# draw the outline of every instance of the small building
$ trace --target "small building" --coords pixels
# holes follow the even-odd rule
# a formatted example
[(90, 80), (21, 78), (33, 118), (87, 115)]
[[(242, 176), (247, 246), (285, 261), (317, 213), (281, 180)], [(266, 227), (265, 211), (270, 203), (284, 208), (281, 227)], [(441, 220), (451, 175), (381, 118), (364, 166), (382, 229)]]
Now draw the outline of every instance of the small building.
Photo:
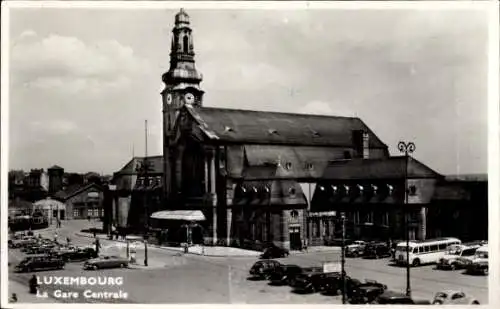
[(62, 220), (66, 220), (66, 213), (67, 213), (65, 204), (57, 200), (48, 197), (48, 198), (38, 201), (33, 204), (33, 212), (41, 212), (45, 218), (47, 218), (49, 224), (57, 223), (57, 219)]
[(66, 205), (66, 219), (75, 219), (100, 218), (104, 217), (104, 211), (103, 202), (104, 196), (102, 187), (93, 183), (85, 185), (72, 185), (67, 187), (67, 188), (56, 193), (54, 198), (60, 201)]

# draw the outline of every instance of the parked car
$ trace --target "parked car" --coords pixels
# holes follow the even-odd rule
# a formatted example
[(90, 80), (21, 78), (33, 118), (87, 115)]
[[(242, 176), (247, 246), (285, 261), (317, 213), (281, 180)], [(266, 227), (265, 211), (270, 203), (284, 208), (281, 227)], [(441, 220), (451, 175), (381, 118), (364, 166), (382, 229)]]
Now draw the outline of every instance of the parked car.
[[(338, 273), (338, 276), (331, 276), (325, 279), (325, 284), (323, 288), (323, 293), (326, 295), (341, 295), (344, 289), (341, 273)], [(362, 282), (356, 279), (350, 277), (346, 275), (345, 278), (345, 289), (347, 298), (350, 298), (352, 295), (352, 291), (358, 286), (362, 284)]]
[(366, 245), (364, 252), (364, 258), (373, 258), (377, 259), (381, 257), (391, 257), (391, 251), (387, 243), (379, 242), (374, 242)]
[(270, 284), (273, 285), (289, 285), (295, 277), (297, 275), (303, 272), (303, 270), (300, 266), (294, 265), (281, 265), (281, 266), (274, 269), (270, 271), (269, 276)]
[(251, 268), (249, 272), (252, 278), (267, 279), (269, 279), (271, 273), (283, 265), (279, 262), (274, 260), (260, 260), (255, 263)]
[(123, 257), (115, 256), (104, 256), (88, 260), (84, 263), (83, 268), (83, 269), (87, 270), (90, 269), (98, 270), (96, 269), (111, 268), (123, 268), (128, 267), (128, 259)]
[(473, 305), (480, 305), (479, 301), (473, 297), (467, 296), (464, 292), (451, 290), (447, 290), (436, 293), (434, 298), (432, 304), (438, 304), (436, 305), (447, 304), (452, 304)]
[(416, 300), (405, 294), (404, 293), (387, 290), (376, 298), (374, 302), (374, 304), (385, 304), (383, 305), (390, 304), (421, 305), (429, 305), (432, 303), (428, 300)]
[(21, 261), (15, 268), (15, 272), (31, 272), (36, 270), (38, 271), (43, 270), (64, 269), (65, 263), (61, 258), (50, 256), (42, 255), (44, 256), (36, 256), (28, 257)]
[(262, 254), (261, 254), (260, 258), (265, 259), (269, 259), (286, 257), (289, 255), (289, 251), (283, 248), (282, 248), (275, 246), (271, 246), (267, 248), (266, 248)]
[(361, 240), (356, 240), (358, 241), (355, 241), (351, 244), (346, 246), (345, 252), (345, 256), (348, 257), (354, 257), (363, 256), (366, 245), (366, 242), (365, 242)]
[(36, 239), (32, 236), (26, 236), (24, 237), (19, 239), (9, 240), (8, 244), (9, 248), (21, 248), (26, 247), (30, 245), (32, 245), (36, 243)]
[(478, 242), (477, 244), (471, 244), (453, 245), (449, 247), (442, 258), (441, 257), (436, 265), (436, 269), (449, 269), (454, 270), (463, 267), (463, 264), (457, 261), (461, 258), (472, 258), (477, 250), (480, 246)]
[(477, 249), (475, 254), (473, 258), (467, 266), (467, 273), (474, 274), (479, 274), (488, 275), (489, 273), (488, 251), (488, 246), (484, 246)]
[(56, 251), (52, 253), (62, 258), (63, 260), (67, 262), (84, 261), (89, 259), (98, 258), (97, 253), (94, 248), (75, 248), (71, 250), (66, 250)]
[(338, 277), (340, 274), (336, 272), (334, 273), (327, 273), (315, 271), (303, 273), (296, 276), (291, 286), (292, 286), (294, 292), (303, 293), (314, 293), (319, 291), (323, 291), (326, 287), (329, 278), (334, 277)]
[(387, 290), (387, 286), (374, 280), (365, 280), (365, 282), (353, 287), (354, 288), (351, 294), (350, 299), (350, 303), (355, 304), (368, 304), (374, 302), (376, 298)]

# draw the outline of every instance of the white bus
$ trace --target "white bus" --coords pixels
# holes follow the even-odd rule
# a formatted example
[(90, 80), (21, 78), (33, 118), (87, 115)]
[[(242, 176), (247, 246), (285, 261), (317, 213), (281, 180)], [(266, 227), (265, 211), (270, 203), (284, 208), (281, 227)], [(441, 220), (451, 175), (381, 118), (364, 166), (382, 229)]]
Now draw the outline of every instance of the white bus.
[[(409, 262), (411, 266), (418, 266), (422, 264), (428, 264), (437, 263), (445, 254), (447, 248), (452, 245), (460, 245), (461, 241), (456, 238), (438, 238), (436, 239), (432, 239), (420, 241), (410, 241), (409, 244), (410, 249), (409, 254)], [(399, 242), (396, 248), (395, 255), (396, 263), (406, 265), (407, 261), (406, 242)]]

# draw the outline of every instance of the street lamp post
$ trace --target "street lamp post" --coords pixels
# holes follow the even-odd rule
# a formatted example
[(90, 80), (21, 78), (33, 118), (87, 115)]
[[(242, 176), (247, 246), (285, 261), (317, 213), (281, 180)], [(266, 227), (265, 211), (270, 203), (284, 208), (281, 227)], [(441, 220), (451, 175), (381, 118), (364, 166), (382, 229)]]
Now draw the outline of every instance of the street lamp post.
[(341, 268), (342, 288), (342, 304), (346, 304), (346, 288), (345, 267), (345, 213), (343, 212), (341, 214), (342, 232), (342, 236), (341, 257)]
[(406, 291), (406, 295), (411, 297), (410, 274), (410, 261), (409, 256), (410, 250), (409, 245), (410, 233), (408, 213), (408, 162), (409, 154), (414, 152), (416, 148), (414, 142), (406, 142), (400, 141), (398, 144), (398, 150), (405, 154), (405, 198), (404, 202), (405, 206), (404, 212), (405, 216), (406, 240), (406, 286), (407, 284)]

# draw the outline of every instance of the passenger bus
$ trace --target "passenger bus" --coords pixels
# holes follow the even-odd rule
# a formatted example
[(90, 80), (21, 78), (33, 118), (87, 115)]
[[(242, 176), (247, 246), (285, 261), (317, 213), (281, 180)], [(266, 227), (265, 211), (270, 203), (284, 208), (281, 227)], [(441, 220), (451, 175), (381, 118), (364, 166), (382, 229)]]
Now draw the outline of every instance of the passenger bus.
[[(422, 264), (428, 264), (437, 263), (445, 254), (448, 247), (454, 245), (459, 245), (462, 243), (458, 238), (441, 238), (418, 241), (410, 241), (409, 244), (410, 249), (409, 252), (409, 264), (412, 266), (418, 266)], [(406, 265), (407, 261), (406, 242), (399, 242), (396, 248), (395, 255), (396, 263)]]

